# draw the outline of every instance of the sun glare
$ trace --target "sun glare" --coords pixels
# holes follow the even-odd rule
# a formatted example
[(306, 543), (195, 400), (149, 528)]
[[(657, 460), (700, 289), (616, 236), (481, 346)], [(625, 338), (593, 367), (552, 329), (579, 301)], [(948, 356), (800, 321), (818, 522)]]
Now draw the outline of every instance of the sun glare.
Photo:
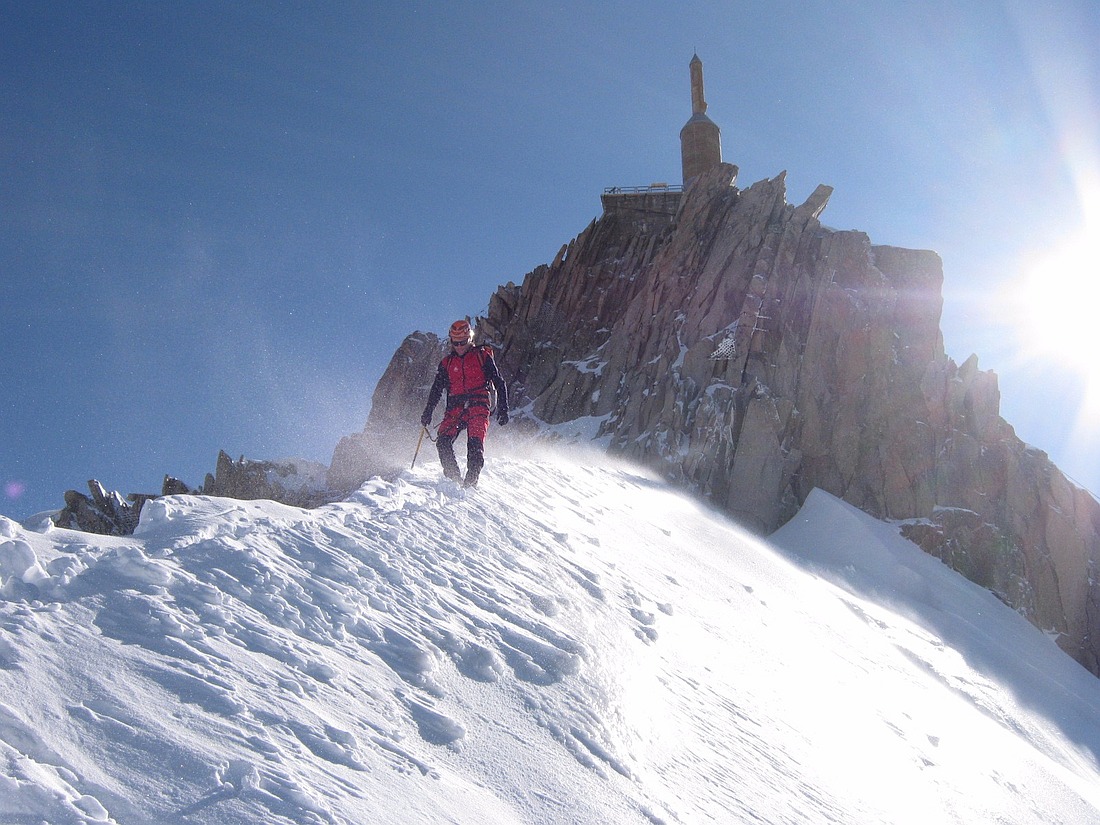
[(1076, 372), (1093, 387), (1100, 387), (1100, 241), (1092, 238), (1079, 237), (1029, 267), (1013, 294), (1014, 316), (1021, 351), (1029, 356), (1053, 361), (1062, 367)]
[(1071, 426), (1070, 439), (1077, 450), (1094, 451), (1100, 432), (1100, 239), (1088, 232), (1068, 241), (1027, 268), (1013, 289), (1006, 296), (1008, 305), (1002, 318), (1011, 324), (1016, 350), (1022, 360), (1049, 369), (1075, 376), (1081, 387), (1081, 401), (1075, 408), (1058, 410), (1054, 413), (1061, 419), (1068, 415)]

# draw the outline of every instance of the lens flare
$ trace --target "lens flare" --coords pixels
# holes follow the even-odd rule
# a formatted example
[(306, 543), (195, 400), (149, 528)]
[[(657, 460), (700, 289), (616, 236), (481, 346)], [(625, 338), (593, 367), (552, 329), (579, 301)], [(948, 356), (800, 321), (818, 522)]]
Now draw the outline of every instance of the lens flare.
[(1100, 436), (1100, 233), (1084, 233), (1065, 242), (1045, 256), (1034, 261), (1024, 272), (1007, 295), (1006, 318), (1012, 326), (1018, 357), (1024, 361), (1046, 365), (1075, 377), (1082, 389), (1080, 408), (1059, 413), (1071, 416), (1072, 426), (1070, 437), (1073, 449), (1078, 452), (1093, 454)]
[(1052, 357), (1089, 379), (1100, 378), (1100, 363), (1096, 360), (1100, 346), (1100, 244), (1096, 239), (1079, 238), (1069, 242), (1031, 267), (1017, 285), (1013, 295), (1022, 347), (1040, 356)]
[(11, 500), (17, 500), (22, 497), (26, 490), (26, 486), (23, 482), (17, 481), (10, 481), (5, 483), (4, 488), (4, 493), (7, 498)]

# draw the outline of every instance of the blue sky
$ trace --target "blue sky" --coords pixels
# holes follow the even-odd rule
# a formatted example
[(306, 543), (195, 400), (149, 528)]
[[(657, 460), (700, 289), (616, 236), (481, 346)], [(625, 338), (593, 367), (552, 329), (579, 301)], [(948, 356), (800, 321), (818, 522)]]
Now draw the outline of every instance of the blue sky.
[(799, 203), (821, 182), (836, 189), (822, 220), (833, 228), (865, 230), (876, 243), (937, 250), (945, 263), (944, 345), (959, 363), (972, 353), (1000, 376), (1002, 412), (1023, 439), (1046, 451), (1075, 479), (1100, 491), (1100, 450), (1090, 414), (1076, 415), (1089, 390), (1088, 370), (1051, 350), (1037, 351), (997, 301), (1027, 265), (1094, 226), (1100, 158), (1100, 11), (1094, 2), (805, 2), (565, 3), (0, 2), (0, 511), (17, 517), (62, 504), (62, 493), (94, 477), (121, 491), (158, 491), (165, 472), (199, 485), (221, 449), (258, 458), (301, 456), (327, 462), (339, 437), (363, 428), (375, 382), (404, 335), (419, 328), (442, 332), (453, 318), (482, 311), (497, 284), (520, 280), (598, 216), (603, 187), (680, 180), (678, 131), (690, 114), (688, 62), (696, 50), (704, 62), (708, 113), (722, 129), (724, 158), (738, 165), (742, 187), (787, 169), (790, 201)]

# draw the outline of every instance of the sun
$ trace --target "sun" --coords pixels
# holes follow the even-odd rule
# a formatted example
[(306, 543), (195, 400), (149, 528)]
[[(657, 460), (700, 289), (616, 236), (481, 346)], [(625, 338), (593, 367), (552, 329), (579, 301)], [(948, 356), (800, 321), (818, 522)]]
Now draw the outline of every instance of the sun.
[(1020, 388), (1032, 422), (1058, 451), (1064, 472), (1072, 467), (1096, 493), (1096, 468), (1100, 462), (1100, 224), (1087, 221), (1084, 230), (1068, 237), (1044, 253), (1022, 262), (1018, 275), (986, 305), (995, 315), (994, 325), (1004, 333), (1003, 343), (1011, 367), (1030, 382)]
[(1061, 369), (1073, 372), (1085, 381), (1088, 391), (1100, 392), (1100, 238), (1078, 236), (1029, 266), (1010, 292), (1011, 313), (1019, 351), (1028, 358), (1051, 362)]

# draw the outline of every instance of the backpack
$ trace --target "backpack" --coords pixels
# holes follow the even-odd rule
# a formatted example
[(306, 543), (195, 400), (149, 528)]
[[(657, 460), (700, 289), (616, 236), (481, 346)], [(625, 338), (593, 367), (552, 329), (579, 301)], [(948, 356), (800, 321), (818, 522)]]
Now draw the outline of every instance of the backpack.
[[(497, 406), (497, 393), (495, 385), (492, 381), (487, 378), (487, 387), (489, 395), (490, 412), (490, 416), (495, 414)], [(484, 367), (485, 361), (494, 354), (490, 345), (481, 345), (475, 349), (478, 356), (479, 364), (484, 372)]]

